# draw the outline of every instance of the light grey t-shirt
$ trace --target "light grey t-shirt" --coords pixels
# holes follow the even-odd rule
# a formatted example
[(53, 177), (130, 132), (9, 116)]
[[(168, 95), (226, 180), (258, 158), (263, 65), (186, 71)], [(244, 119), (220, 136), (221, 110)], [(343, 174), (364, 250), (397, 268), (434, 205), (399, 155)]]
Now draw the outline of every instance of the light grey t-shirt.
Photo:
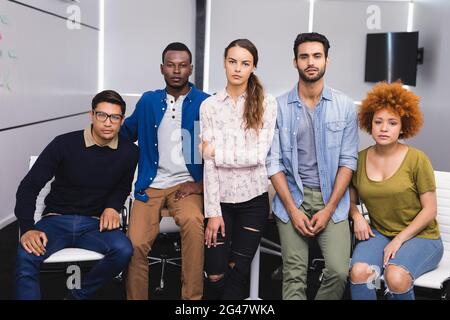
[(178, 184), (194, 180), (187, 169), (182, 152), (182, 133), (181, 129), (182, 113), (182, 108), (183, 102), (186, 96), (180, 96), (177, 100), (172, 96), (167, 93), (166, 101), (167, 105), (167, 109), (164, 114), (163, 118), (158, 129), (158, 141), (159, 163), (156, 177), (150, 187), (158, 189), (166, 189), (174, 186)]
[(301, 109), (300, 116), (298, 120), (297, 144), (298, 160), (298, 166), (299, 174), (302, 180), (303, 185), (307, 187), (320, 188), (320, 184), (315, 145), (314, 122), (314, 115), (315, 109), (312, 109), (304, 105), (299, 108)]

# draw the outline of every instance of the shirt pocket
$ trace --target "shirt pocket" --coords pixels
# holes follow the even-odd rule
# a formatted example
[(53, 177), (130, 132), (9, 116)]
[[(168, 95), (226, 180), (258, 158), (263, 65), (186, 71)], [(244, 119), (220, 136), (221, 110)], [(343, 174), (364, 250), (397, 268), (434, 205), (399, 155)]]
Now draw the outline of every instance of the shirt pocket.
[(290, 128), (284, 127), (279, 130), (280, 142), (280, 148), (283, 153), (286, 152), (291, 152), (292, 150), (292, 130), (291, 132)]
[(282, 161), (283, 164), (287, 170), (291, 170), (292, 152), (293, 148), (292, 137), (293, 135), (291, 130), (287, 127), (282, 127), (279, 131), (280, 141), (280, 145)]
[(327, 148), (331, 148), (340, 147), (342, 141), (343, 133), (344, 130), (346, 125), (346, 121), (332, 121), (326, 123), (326, 142)]

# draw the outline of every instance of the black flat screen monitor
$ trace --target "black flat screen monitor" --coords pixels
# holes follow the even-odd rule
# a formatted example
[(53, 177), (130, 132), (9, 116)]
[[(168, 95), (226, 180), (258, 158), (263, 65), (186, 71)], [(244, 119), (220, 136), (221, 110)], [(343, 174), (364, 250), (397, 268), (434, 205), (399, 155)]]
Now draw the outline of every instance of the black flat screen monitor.
[(367, 34), (366, 50), (365, 79), (366, 82), (375, 82), (384, 81), (393, 82), (399, 79), (406, 85), (416, 86), (417, 61), (418, 51), (418, 32), (390, 32), (388, 33), (379, 33)]

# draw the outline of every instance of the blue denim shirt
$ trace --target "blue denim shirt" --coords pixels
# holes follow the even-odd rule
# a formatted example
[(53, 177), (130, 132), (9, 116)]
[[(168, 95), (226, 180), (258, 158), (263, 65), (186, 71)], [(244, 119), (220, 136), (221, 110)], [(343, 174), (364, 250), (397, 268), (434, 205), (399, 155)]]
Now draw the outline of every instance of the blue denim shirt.
[[(148, 196), (145, 191), (152, 183), (157, 173), (159, 158), (159, 154), (157, 145), (158, 141), (157, 132), (167, 107), (165, 90), (157, 90), (144, 93), (138, 102), (132, 115), (127, 118), (121, 128), (119, 134), (133, 141), (139, 140), (140, 154), (138, 168), (138, 174), (134, 194), (135, 198), (144, 202), (148, 201)], [(201, 104), (209, 95), (198, 89), (191, 83), (189, 83), (191, 90), (183, 101), (182, 110), (182, 120), (181, 129), (188, 134), (184, 138), (182, 144), (183, 150), (183, 154), (188, 171), (196, 182), (203, 180), (203, 163), (197, 147), (199, 143), (199, 109)]]
[[(354, 171), (356, 170), (359, 139), (356, 106), (350, 98), (338, 91), (325, 86), (319, 103), (316, 108), (314, 122), (315, 141), (320, 183), (324, 203), (327, 204), (332, 193), (337, 172), (339, 167), (346, 167)], [(274, 140), (266, 161), (269, 178), (282, 170), (285, 173), (290, 191), (296, 206), (300, 207), (304, 199), (303, 186), (298, 171), (298, 158), (297, 145), (298, 119), (302, 116), (301, 110), (302, 106), (298, 93), (298, 88), (296, 85), (291, 91), (277, 98), (278, 104), (278, 112)], [(348, 187), (331, 218), (336, 223), (347, 219), (350, 205), (349, 192)], [(280, 198), (276, 194), (272, 207), (275, 215), (285, 223), (289, 221), (289, 216)]]

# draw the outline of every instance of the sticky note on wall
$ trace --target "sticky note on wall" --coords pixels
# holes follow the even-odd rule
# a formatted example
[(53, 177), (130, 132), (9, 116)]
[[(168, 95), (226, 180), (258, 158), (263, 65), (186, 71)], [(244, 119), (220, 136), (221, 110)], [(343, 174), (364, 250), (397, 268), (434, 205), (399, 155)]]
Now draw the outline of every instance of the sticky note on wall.
[(0, 14), (0, 24), (8, 25), (9, 24), (9, 20), (7, 16), (3, 15)]
[(14, 50), (8, 50), (8, 57), (11, 59), (18, 59), (18, 57)]

